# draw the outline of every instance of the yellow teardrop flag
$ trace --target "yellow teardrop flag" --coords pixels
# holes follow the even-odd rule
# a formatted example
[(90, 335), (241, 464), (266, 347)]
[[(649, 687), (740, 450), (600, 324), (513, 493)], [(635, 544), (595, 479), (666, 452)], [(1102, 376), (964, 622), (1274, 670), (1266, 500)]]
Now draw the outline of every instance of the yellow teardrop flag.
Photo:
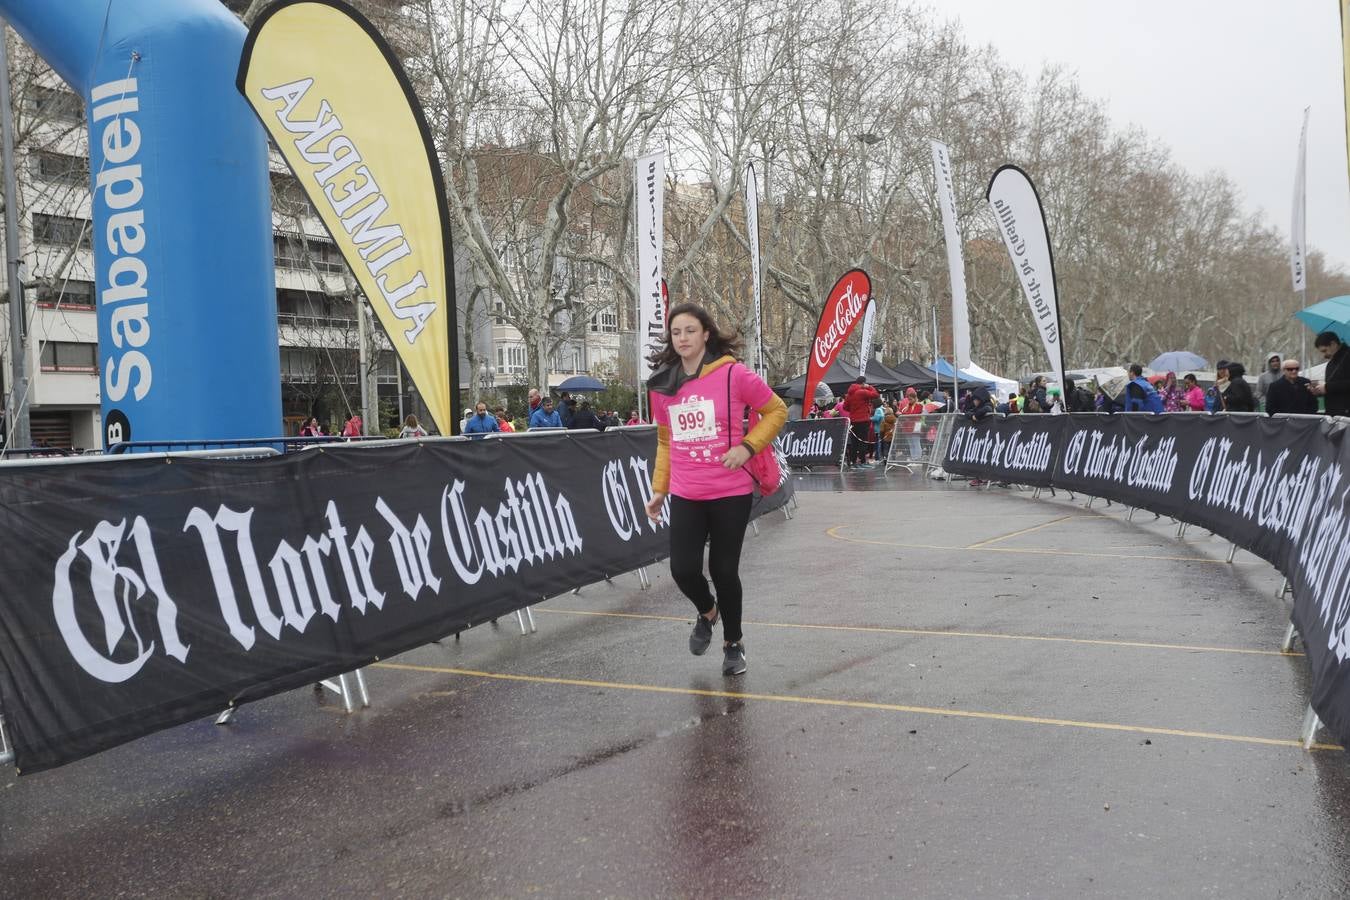
[(266, 10), (250, 28), (236, 83), (281, 151), (347, 262), (422, 396), (441, 434), (457, 432), (458, 418), (453, 411), (457, 361), (452, 246), (442, 176), (424, 116), (398, 59), (368, 21), (344, 4), (322, 0), (284, 0)]

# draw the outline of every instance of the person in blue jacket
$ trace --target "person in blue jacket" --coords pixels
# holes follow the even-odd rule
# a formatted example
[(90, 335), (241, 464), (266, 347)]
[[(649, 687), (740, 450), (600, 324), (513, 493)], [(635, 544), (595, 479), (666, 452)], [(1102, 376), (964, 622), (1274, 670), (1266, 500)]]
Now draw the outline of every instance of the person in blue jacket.
[(1125, 388), (1125, 412), (1140, 412), (1163, 413), (1163, 403), (1161, 395), (1143, 376), (1142, 366), (1136, 363), (1129, 367), (1130, 380)]
[(480, 400), (476, 406), (475, 413), (466, 420), (463, 431), (467, 435), (481, 435), (500, 431), (500, 426), (495, 416), (488, 413), (486, 404)]
[(552, 398), (546, 396), (531, 415), (528, 423), (530, 428), (563, 428), (559, 414), (554, 410)]

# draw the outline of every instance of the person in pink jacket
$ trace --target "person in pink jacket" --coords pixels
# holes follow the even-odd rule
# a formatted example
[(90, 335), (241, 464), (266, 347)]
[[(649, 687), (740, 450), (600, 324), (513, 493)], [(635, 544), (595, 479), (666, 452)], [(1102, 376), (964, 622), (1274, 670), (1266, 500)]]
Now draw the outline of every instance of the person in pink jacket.
[(1205, 412), (1205, 391), (1199, 386), (1196, 376), (1192, 374), (1186, 374), (1183, 379), (1182, 390), (1185, 401), (1183, 411)]
[[(787, 419), (787, 408), (758, 375), (736, 360), (739, 336), (720, 332), (709, 314), (700, 306), (688, 302), (670, 310), (665, 346), (650, 358), (655, 372), (648, 381), (653, 420), (657, 426), (658, 448), (647, 515), (659, 522), (668, 496), (670, 508), (670, 565), (673, 579), (699, 612), (689, 643), (692, 654), (703, 655), (711, 642), (715, 622), (722, 617), (724, 639), (723, 675), (739, 675), (747, 669), (742, 630), (742, 587), (739, 575), (739, 559), (752, 505), (755, 482), (744, 466), (753, 455), (770, 446)], [(744, 412), (750, 406), (762, 416), (755, 427), (746, 432)], [(709, 545), (708, 568), (716, 593), (715, 600), (703, 573), (705, 544)]]

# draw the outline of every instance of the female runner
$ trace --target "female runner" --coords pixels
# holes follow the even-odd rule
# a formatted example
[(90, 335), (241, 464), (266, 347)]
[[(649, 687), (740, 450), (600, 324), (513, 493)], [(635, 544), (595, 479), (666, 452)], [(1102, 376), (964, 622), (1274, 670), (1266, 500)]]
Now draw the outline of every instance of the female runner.
[[(720, 615), (724, 638), (724, 675), (740, 675), (747, 667), (742, 632), (742, 588), (738, 570), (743, 538), (749, 519), (755, 482), (744, 466), (752, 455), (770, 446), (787, 419), (786, 406), (760, 377), (734, 358), (740, 347), (738, 336), (720, 332), (709, 314), (700, 306), (688, 302), (671, 309), (665, 347), (650, 359), (656, 371), (649, 381), (652, 414), (658, 427), (658, 448), (651, 499), (645, 507), (650, 518), (658, 520), (668, 494), (670, 502), (671, 574), (682, 592), (694, 602), (699, 614), (689, 641), (691, 653), (701, 656), (710, 645), (715, 624)], [(748, 405), (762, 416), (754, 428), (745, 434), (744, 413)], [(709, 543), (708, 570), (717, 594), (715, 599), (703, 573), (703, 547)]]

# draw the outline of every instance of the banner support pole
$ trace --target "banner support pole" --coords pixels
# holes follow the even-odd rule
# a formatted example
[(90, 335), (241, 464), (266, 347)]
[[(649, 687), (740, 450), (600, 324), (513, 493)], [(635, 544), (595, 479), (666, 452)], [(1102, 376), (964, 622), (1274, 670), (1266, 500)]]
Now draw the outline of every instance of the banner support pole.
[(3, 176), (5, 204), (5, 231), (6, 271), (8, 279), (11, 378), (6, 447), (27, 448), (31, 446), (27, 391), (26, 357), (23, 288), (19, 274), (21, 262), (16, 179), (14, 164), (14, 144), (6, 32), (5, 23), (0, 19), (0, 137), (3, 141)]

